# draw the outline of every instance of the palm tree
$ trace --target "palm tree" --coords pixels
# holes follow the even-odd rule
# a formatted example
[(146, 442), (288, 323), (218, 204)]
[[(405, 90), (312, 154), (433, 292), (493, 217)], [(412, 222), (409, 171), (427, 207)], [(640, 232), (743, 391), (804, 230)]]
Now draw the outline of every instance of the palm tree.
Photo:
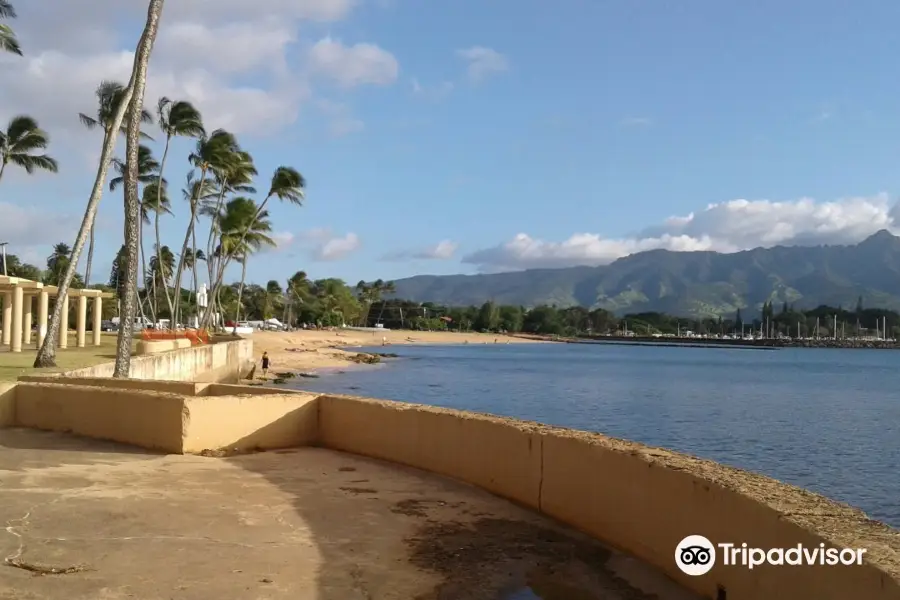
[(47, 270), (45, 283), (55, 285), (60, 285), (69, 266), (72, 251), (68, 244), (62, 243), (58, 243), (53, 248), (53, 252), (47, 259)]
[[(160, 127), (166, 137), (164, 150), (159, 171), (160, 182), (162, 179), (172, 137), (179, 136), (198, 138), (205, 135), (205, 130), (200, 112), (190, 103), (185, 101), (173, 101), (166, 97), (161, 97), (157, 106), (157, 119)], [(166, 286), (165, 295), (173, 325), (177, 316), (168, 288)], [(157, 248), (159, 248), (160, 240), (157, 226)], [(157, 189), (160, 196), (164, 188), (160, 185)], [(180, 293), (180, 286), (176, 285), (176, 293)], [(157, 205), (162, 203), (161, 196), (157, 201)], [(175, 302), (180, 302), (177, 295)], [(157, 254), (157, 260), (161, 259)]]
[(112, 266), (108, 286), (115, 289), (115, 292), (118, 299), (121, 300), (124, 282), (122, 276), (125, 258), (125, 246), (123, 244), (117, 253)]
[(147, 285), (150, 289), (157, 290), (161, 287), (166, 288), (169, 284), (174, 271), (175, 261), (175, 257), (168, 246), (163, 246), (159, 248), (155, 248), (155, 254), (150, 261), (150, 272), (148, 275)]
[(286, 289), (288, 314), (286, 319), (288, 323), (293, 323), (293, 319), (292, 310), (295, 299), (298, 304), (304, 304), (310, 300), (313, 296), (312, 289), (312, 282), (307, 278), (307, 274), (303, 271), (298, 271), (288, 280)]
[(275, 241), (268, 235), (271, 231), (271, 223), (268, 218), (268, 213), (264, 210), (261, 215), (255, 201), (245, 197), (236, 197), (229, 201), (223, 210), (219, 220), (221, 231), (219, 250), (222, 256), (239, 256), (242, 264), (242, 275), (238, 292), (236, 321), (240, 320), (241, 303), (243, 290), (246, 277), (246, 266), (250, 255), (264, 246), (275, 246)]
[[(119, 98), (108, 128), (104, 127), (104, 140), (95, 180), (72, 251), (72, 257), (58, 291), (57, 298), (44, 340), (36, 356), (34, 368), (54, 367), (56, 346), (61, 321), (63, 302), (75, 277), (75, 270), (81, 253), (93, 226), (119, 130), (128, 111), (137, 117), (137, 126), (129, 121), (129, 131), (133, 138), (133, 153), (129, 147), (130, 163), (135, 161), (139, 126), (142, 115), (143, 90), (146, 79), (146, 68), (155, 37), (164, 0), (150, 0), (146, 25), (136, 49), (133, 69), (128, 86)], [(132, 326), (135, 314), (133, 301), (137, 254), (136, 239), (130, 229), (129, 217), (137, 218), (137, 205), (132, 216), (130, 209), (126, 206), (125, 240), (127, 248), (126, 274), (131, 280), (126, 282), (122, 319), (117, 346), (117, 357), (114, 375), (118, 377), (129, 376)], [(132, 99), (136, 100), (137, 111), (129, 111)]]
[[(17, 55), (22, 56), (23, 54), (14, 32), (10, 26), (0, 23), (0, 49)], [(0, 19), (13, 19), (17, 17), (15, 10), (11, 3), (7, 0), (0, 0)]]
[(57, 161), (45, 154), (33, 154), (37, 151), (44, 151), (49, 144), (49, 137), (47, 133), (38, 127), (38, 123), (31, 117), (22, 115), (11, 118), (5, 132), (0, 130), (0, 180), (7, 165), (11, 163), (24, 169), (29, 175), (38, 169), (55, 173), (59, 171)]
[[(138, 182), (145, 185), (145, 191), (142, 198), (149, 200), (149, 207), (141, 201), (141, 226), (138, 232), (138, 246), (140, 251), (141, 271), (141, 278), (146, 281), (147, 265), (144, 249), (143, 226), (151, 223), (149, 215), (156, 203), (157, 197), (150, 198), (146, 192), (147, 187), (153, 186), (150, 196), (158, 196), (156, 185), (160, 180), (160, 165), (153, 156), (151, 149), (144, 145), (140, 145), (138, 149), (137, 169), (138, 173), (137, 177)], [(109, 185), (110, 191), (115, 191), (124, 181), (126, 169), (126, 163), (120, 159), (116, 158), (112, 161), (119, 175), (111, 179)], [(89, 247), (88, 264), (85, 275), (89, 274), (92, 251)], [(162, 179), (163, 187), (165, 187), (166, 181)], [(158, 235), (155, 243), (159, 244)], [(152, 315), (155, 320), (156, 312)]]
[(117, 338), (116, 357), (113, 376), (127, 378), (130, 373), (130, 361), (133, 341), (132, 337), (137, 289), (138, 234), (141, 227), (137, 176), (139, 142), (144, 113), (143, 106), (149, 61), (158, 30), (159, 22), (165, 0), (150, 0), (145, 26), (137, 48), (129, 87), (134, 89), (126, 128), (126, 151), (127, 169), (124, 183), (125, 193), (125, 238), (126, 252), (125, 277), (126, 281), (122, 306), (122, 318), (124, 323), (120, 325)]
[[(195, 179), (195, 171), (189, 171), (186, 180), (186, 187), (181, 191), (184, 199), (189, 202), (191, 213), (185, 240), (177, 265), (175, 278), (173, 282), (175, 289), (174, 293), (176, 314), (173, 320), (181, 323), (180, 312), (181, 280), (184, 268), (192, 269), (193, 289), (193, 303), (196, 304), (196, 298), (198, 291), (197, 262), (201, 260), (206, 261), (206, 255), (197, 249), (195, 222), (196, 224), (199, 203), (211, 196), (214, 192), (211, 180), (200, 181)], [(191, 243), (191, 248), (186, 247)]]
[[(160, 179), (160, 164), (153, 155), (152, 151), (148, 146), (141, 144), (138, 149), (137, 170), (137, 179), (139, 183), (145, 185), (158, 182)], [(126, 164), (124, 160), (115, 157), (112, 162), (116, 171), (118, 172), (118, 176), (111, 178), (109, 184), (109, 191), (116, 191), (124, 182), (126, 168)]]
[[(90, 130), (101, 127), (104, 133), (104, 143), (108, 137), (113, 136), (114, 131), (125, 132), (120, 120), (118, 125), (114, 127), (114, 118), (119, 108), (125, 100), (125, 95), (128, 89), (120, 83), (112, 81), (101, 81), (95, 92), (98, 102), (98, 108), (95, 118), (83, 113), (79, 113), (79, 118), (83, 125)], [(91, 224), (87, 261), (85, 269), (85, 282), (89, 285), (95, 242), (95, 234), (92, 222)], [(141, 121), (145, 123), (153, 123), (152, 115), (147, 111), (141, 110)], [(124, 165), (121, 164), (120, 174), (124, 171)], [(128, 118), (127, 103), (125, 120)], [(115, 189), (111, 182), (110, 187), (111, 191)], [(123, 180), (119, 177), (119, 184)], [(120, 165), (117, 160), (117, 168)]]
[[(254, 177), (258, 174), (250, 154), (238, 148), (215, 174), (215, 179), (217, 190), (215, 202), (210, 199), (200, 211), (211, 219), (209, 237), (207, 244), (207, 254), (212, 255), (214, 249), (212, 245), (216, 239), (218, 231), (218, 223), (216, 219), (223, 208), (226, 194), (231, 194), (239, 192), (252, 193), (257, 192), (251, 185)], [(219, 262), (223, 259), (224, 255), (219, 255), (214, 263), (208, 265), (210, 282), (213, 283)]]
[[(206, 260), (206, 256), (202, 250), (188, 249), (183, 259), (183, 263), (184, 267), (192, 271), (192, 285), (191, 306), (195, 305), (198, 291), (197, 263)], [(180, 297), (176, 297), (176, 303), (180, 304)], [(176, 282), (176, 289), (179, 289), (179, 287)]]
[(384, 282), (380, 279), (375, 282), (378, 290), (377, 300), (381, 301), (381, 307), (376, 323), (380, 322), (384, 312), (385, 304), (383, 296), (387, 294), (392, 294), (396, 292), (396, 287), (393, 281)]
[[(215, 173), (223, 171), (231, 164), (235, 162), (236, 155), (240, 150), (234, 135), (224, 130), (220, 129), (198, 139), (195, 150), (189, 155), (189, 161), (200, 173), (199, 178), (195, 182), (192, 174), (188, 174), (188, 188), (192, 192), (189, 198), (191, 214), (185, 236), (175, 277), (176, 297), (180, 294), (181, 278), (184, 266), (184, 259), (189, 243), (194, 240), (193, 247), (196, 251), (196, 240), (194, 234), (200, 202), (211, 193), (211, 182), (206, 179), (209, 172)], [(207, 257), (213, 252), (208, 247)]]
[(392, 293), (396, 290), (393, 282), (385, 282), (381, 278), (370, 284), (368, 284), (364, 281), (359, 281), (356, 286), (357, 296), (364, 306), (360, 321), (360, 326), (368, 326), (368, 324), (371, 308), (375, 302), (382, 302), (381, 310), (377, 319), (380, 321), (384, 308), (383, 295)]
[[(263, 213), (268, 214), (265, 210), (266, 204), (272, 197), (276, 197), (291, 204), (300, 205), (305, 196), (305, 181), (302, 175), (294, 168), (280, 165), (275, 171), (272, 177), (270, 188), (265, 198), (258, 208), (256, 216), (247, 223), (244, 235), (248, 235), (255, 225), (255, 220), (261, 217)], [(215, 277), (211, 278), (215, 297), (215, 292), (221, 285), (227, 267), (234, 256), (224, 253), (218, 264)], [(204, 322), (208, 321), (212, 311), (209, 306), (204, 317)], [(240, 242), (235, 247), (241, 247)]]
[[(162, 260), (161, 253), (163, 249), (168, 250), (167, 246), (160, 246), (160, 216), (164, 214), (172, 214), (170, 207), (170, 201), (166, 192), (165, 180), (157, 180), (144, 187), (141, 205), (142, 220), (149, 220), (148, 214), (153, 212), (153, 219), (156, 242), (155, 246), (156, 254), (155, 258), (158, 265)], [(158, 288), (152, 287), (154, 315), (158, 317), (160, 313), (158, 303)], [(170, 319), (174, 318), (170, 300), (169, 304), (170, 312)], [(169, 276), (166, 280), (167, 282), (170, 278), (175, 269), (170, 269)], [(168, 285), (163, 287), (168, 297)], [(141, 241), (141, 252), (143, 256), (143, 245)], [(153, 259), (151, 259), (151, 270), (153, 263)], [(157, 280), (153, 279), (154, 285)]]
[(274, 317), (274, 313), (279, 304), (283, 304), (284, 300), (284, 292), (277, 280), (269, 280), (265, 288), (263, 318), (265, 320)]

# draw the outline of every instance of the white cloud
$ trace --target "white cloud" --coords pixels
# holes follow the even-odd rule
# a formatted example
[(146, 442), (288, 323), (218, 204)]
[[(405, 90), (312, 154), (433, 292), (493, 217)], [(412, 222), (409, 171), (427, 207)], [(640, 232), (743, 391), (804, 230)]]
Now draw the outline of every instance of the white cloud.
[[(8, 242), (7, 252), (18, 256), (26, 263), (37, 257), (49, 254), (48, 248), (54, 244), (61, 242), (71, 243), (73, 229), (72, 222), (80, 223), (80, 216), (55, 211), (51, 212), (32, 207), (21, 206), (5, 202), (0, 202), (0, 242)], [(40, 259), (38, 265), (43, 266), (44, 259)]]
[(361, 120), (353, 116), (351, 109), (347, 104), (326, 100), (322, 100), (317, 103), (319, 110), (328, 118), (328, 131), (334, 137), (342, 137), (350, 134), (359, 132), (365, 129), (365, 123)]
[(312, 71), (331, 79), (340, 85), (347, 88), (366, 84), (381, 85), (391, 84), (397, 79), (399, 72), (399, 65), (395, 57), (389, 52), (373, 44), (359, 43), (352, 46), (345, 46), (339, 41), (327, 37), (315, 43), (310, 52), (310, 67)]
[(340, 260), (359, 249), (361, 242), (357, 234), (350, 232), (343, 235), (338, 235), (328, 228), (318, 228), (302, 232), (296, 239), (308, 249), (311, 257), (318, 261), (335, 261)]
[(411, 86), (413, 93), (418, 96), (435, 100), (444, 98), (452, 92), (455, 86), (451, 81), (443, 81), (434, 85), (424, 85), (416, 78), (411, 79)]
[(292, 232), (275, 232), (269, 235), (270, 237), (276, 244), (274, 248), (268, 247), (264, 247), (263, 251), (274, 252), (280, 252), (285, 250), (294, 244), (296, 237)]
[(463, 262), (476, 265), (482, 270), (496, 270), (607, 264), (626, 255), (653, 249), (684, 251), (709, 250), (728, 253), (759, 247), (782, 245), (848, 244), (857, 242), (883, 228), (900, 235), (900, 204), (891, 205), (887, 194), (870, 197), (856, 197), (821, 203), (808, 198), (790, 202), (734, 200), (707, 206), (704, 210), (684, 216), (674, 216), (633, 236), (615, 239), (591, 233), (579, 233), (562, 242), (546, 241), (521, 233), (508, 242), (475, 252), (463, 258)]
[[(192, 18), (215, 19), (217, 15), (226, 16), (235, 20), (257, 17), (261, 14), (268, 15), (280, 15), (289, 18), (328, 22), (341, 20), (347, 17), (353, 8), (359, 4), (359, 0), (255, 0), (251, 3), (244, 0), (183, 0), (166, 5), (166, 18), (173, 14), (181, 18)], [(140, 5), (145, 5), (144, 0), (130, 0)], [(115, 0), (105, 0), (110, 2)]]
[(410, 250), (390, 253), (383, 257), (383, 260), (390, 261), (421, 260), (447, 260), (453, 258), (458, 248), (458, 244), (450, 240), (443, 240), (434, 245), (418, 250)]
[(477, 82), (481, 81), (490, 75), (506, 71), (509, 67), (509, 60), (502, 54), (493, 49), (480, 46), (476, 46), (465, 49), (457, 50), (457, 55), (469, 63), (467, 70), (468, 76), (473, 82)]
[[(298, 37), (302, 20), (334, 21), (347, 17), (357, 0), (258, 0), (249, 4), (240, 0), (183, 0), (167, 3), (149, 73), (147, 97), (148, 109), (160, 95), (191, 101), (199, 107), (209, 128), (227, 128), (236, 133), (275, 133), (295, 121), (304, 102), (312, 96), (311, 77), (315, 74), (335, 80), (347, 87), (369, 83), (391, 83), (399, 70), (395, 57), (372, 43), (346, 47), (328, 37), (311, 46)], [(54, 139), (69, 138), (76, 144), (96, 146), (96, 140), (85, 141), (76, 113), (95, 110), (94, 90), (103, 78), (126, 83), (132, 67), (133, 53), (146, 10), (145, 0), (93, 0), (91, 11), (75, 10), (73, 3), (62, 0), (36, 0), (20, 4), (15, 28), (27, 51), (24, 58), (0, 55), (0, 121), (24, 111), (36, 117), (44, 128), (54, 133)]]
[(437, 244), (417, 254), (415, 258), (426, 259), (446, 260), (453, 257), (459, 245), (449, 240), (443, 240)]
[[(176, 22), (160, 28), (153, 60), (169, 64), (176, 62), (183, 68), (207, 68), (222, 73), (243, 73), (255, 68), (283, 62), (288, 45), (296, 42), (296, 30), (288, 20), (263, 19), (255, 22), (233, 22), (211, 27), (205, 21), (192, 21)], [(221, 42), (227, 38), (227, 45)]]

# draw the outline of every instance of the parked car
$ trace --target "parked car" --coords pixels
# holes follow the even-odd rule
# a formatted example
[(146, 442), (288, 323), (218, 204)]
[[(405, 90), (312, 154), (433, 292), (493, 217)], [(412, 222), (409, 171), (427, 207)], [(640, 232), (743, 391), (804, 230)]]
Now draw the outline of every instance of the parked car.
[(114, 332), (118, 330), (117, 325), (113, 322), (109, 320), (105, 320), (101, 322), (101, 331), (108, 332)]

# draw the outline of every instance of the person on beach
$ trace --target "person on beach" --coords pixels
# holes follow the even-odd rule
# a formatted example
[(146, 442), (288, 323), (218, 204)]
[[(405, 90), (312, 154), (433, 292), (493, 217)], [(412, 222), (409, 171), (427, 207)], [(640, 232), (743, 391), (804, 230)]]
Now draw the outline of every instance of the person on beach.
[(267, 352), (263, 352), (261, 363), (262, 369), (263, 378), (267, 378), (267, 374), (269, 367), (270, 363), (269, 358)]

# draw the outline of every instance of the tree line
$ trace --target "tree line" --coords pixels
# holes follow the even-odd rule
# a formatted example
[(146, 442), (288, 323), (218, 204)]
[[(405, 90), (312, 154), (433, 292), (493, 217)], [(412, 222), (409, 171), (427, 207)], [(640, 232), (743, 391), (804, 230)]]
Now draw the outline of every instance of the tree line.
[[(500, 332), (571, 336), (605, 335), (632, 333), (636, 335), (676, 335), (690, 332), (700, 335), (740, 335), (744, 333), (764, 334), (768, 337), (832, 337), (836, 323), (838, 337), (873, 335), (885, 326), (891, 336), (900, 337), (900, 313), (880, 308), (865, 308), (861, 296), (853, 310), (823, 305), (810, 309), (801, 309), (787, 303), (766, 302), (751, 318), (747, 309), (736, 311), (732, 317), (689, 318), (655, 312), (636, 313), (617, 316), (608, 310), (571, 307), (540, 306), (531, 308), (487, 302), (480, 306), (452, 307), (429, 302), (421, 303), (394, 298), (395, 286), (391, 281), (358, 282), (354, 287), (337, 278), (310, 279), (304, 271), (298, 271), (284, 281), (270, 280), (264, 285), (244, 282), (245, 270), (240, 280), (221, 286), (217, 301), (220, 309), (233, 321), (246, 320), (257, 321), (275, 318), (288, 325), (383, 327), (393, 329)], [(53, 247), (42, 268), (23, 262), (14, 254), (7, 255), (7, 274), (57, 286), (71, 262), (71, 248), (64, 242)], [(172, 288), (172, 281), (166, 274), (174, 271), (175, 259), (171, 252), (165, 252), (163, 266), (151, 259), (146, 284), (139, 291), (140, 302), (148, 305), (152, 314), (169, 319), (172, 313), (161, 300), (160, 287)], [(89, 287), (112, 292), (121, 297), (123, 286), (121, 274), (125, 252), (123, 247), (116, 256), (107, 282)], [(196, 279), (192, 278), (191, 290), (180, 290), (178, 298), (173, 299), (176, 314), (196, 314)], [(103, 318), (110, 318), (118, 313), (115, 305), (107, 302)], [(86, 287), (82, 275), (76, 274), (71, 282), (74, 288)], [(188, 269), (196, 265), (188, 261)]]
[(735, 336), (750, 334), (772, 337), (832, 337), (870, 336), (883, 331), (884, 326), (891, 337), (900, 337), (900, 314), (891, 310), (876, 308), (864, 308), (861, 297), (856, 307), (852, 310), (824, 305), (811, 309), (801, 309), (784, 303), (777, 309), (768, 301), (752, 317), (746, 316), (748, 309), (739, 310), (731, 317), (693, 318), (654, 312), (631, 313), (620, 316), (600, 308), (540, 306), (530, 308), (486, 302), (480, 306), (450, 307), (427, 302), (417, 303), (399, 299), (388, 299), (375, 304), (368, 312), (368, 317), (363, 324), (373, 326), (378, 323), (387, 328), (522, 333), (565, 336), (622, 335), (629, 333), (640, 336), (692, 334), (700, 335)]

